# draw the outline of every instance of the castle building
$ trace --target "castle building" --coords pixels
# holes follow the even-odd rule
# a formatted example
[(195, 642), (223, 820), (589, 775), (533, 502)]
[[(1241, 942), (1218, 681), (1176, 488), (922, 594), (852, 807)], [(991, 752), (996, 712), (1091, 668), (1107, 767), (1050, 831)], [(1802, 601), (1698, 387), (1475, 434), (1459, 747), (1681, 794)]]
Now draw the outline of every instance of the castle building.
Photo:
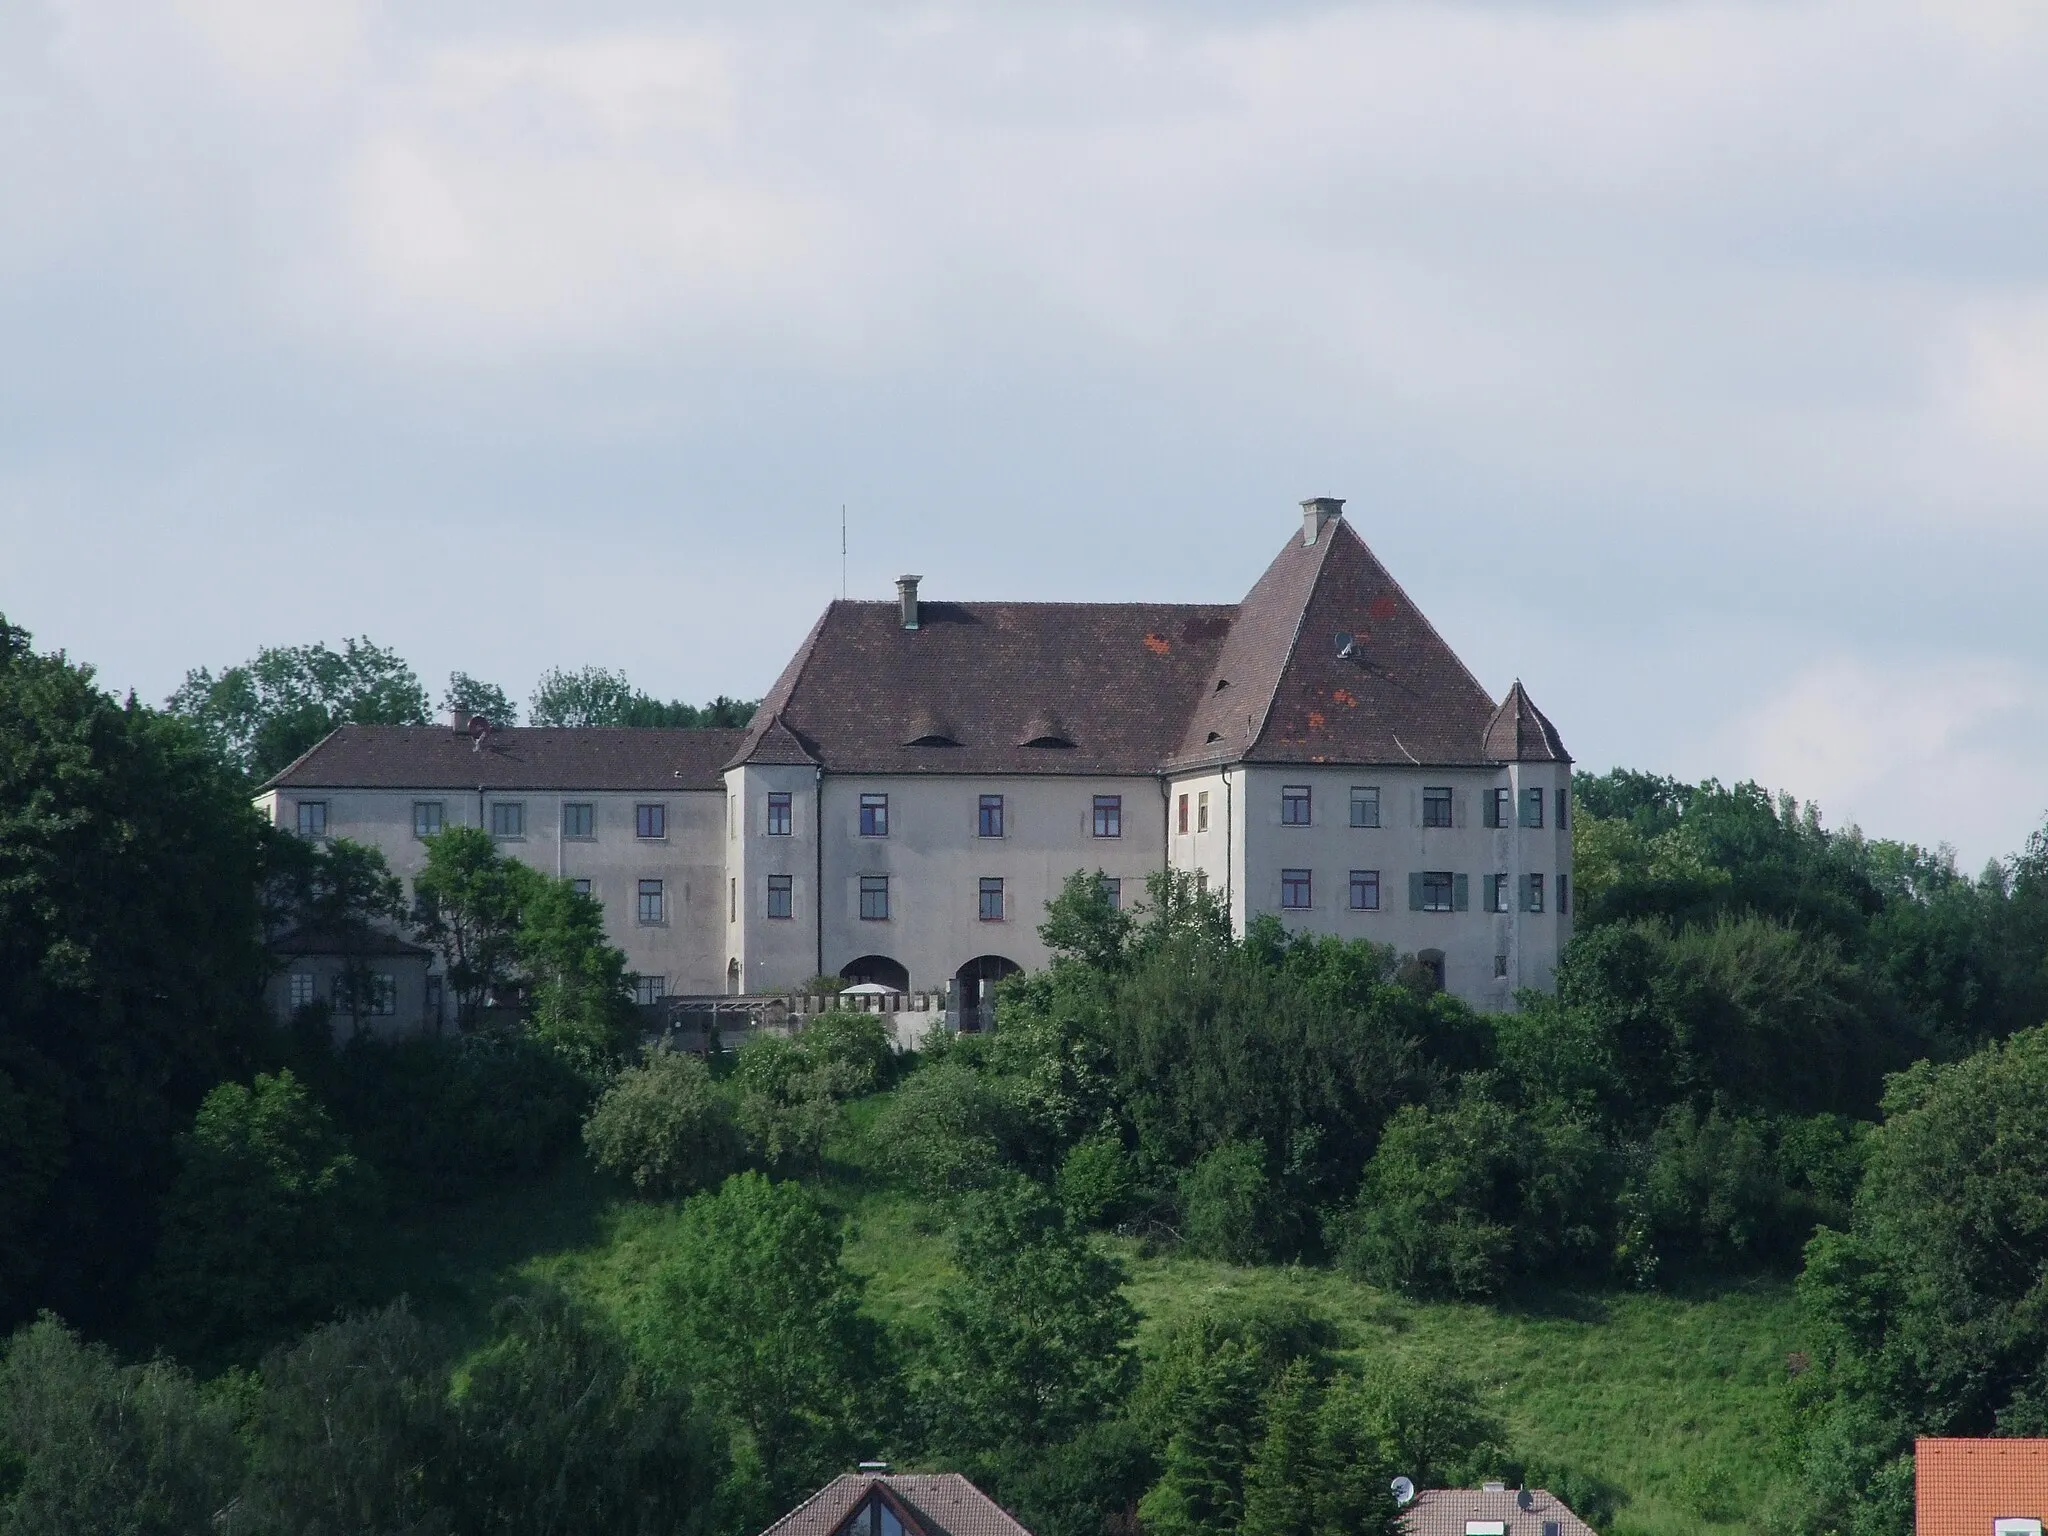
[(1190, 871), (1226, 903), (1234, 929), (1267, 912), (1290, 928), (1390, 944), (1434, 970), (1446, 989), (1482, 1008), (1508, 1008), (1518, 987), (1548, 987), (1571, 924), (1570, 760), (1557, 732), (1517, 683), (1494, 701), (1328, 499), (1321, 497), (1239, 604), (959, 602), (923, 598), (917, 576), (900, 578), (897, 602), (831, 602), (742, 731), (342, 726), (261, 788), (258, 803), (284, 828), (373, 844), (408, 881), (425, 864), (424, 838), (455, 824), (486, 827), (508, 852), (599, 897), (647, 1003), (668, 994), (773, 993), (824, 973), (899, 989), (952, 990), (971, 1008), (992, 980), (1047, 959), (1036, 932), (1046, 902), (1076, 869), (1098, 873), (1126, 906), (1160, 868)]

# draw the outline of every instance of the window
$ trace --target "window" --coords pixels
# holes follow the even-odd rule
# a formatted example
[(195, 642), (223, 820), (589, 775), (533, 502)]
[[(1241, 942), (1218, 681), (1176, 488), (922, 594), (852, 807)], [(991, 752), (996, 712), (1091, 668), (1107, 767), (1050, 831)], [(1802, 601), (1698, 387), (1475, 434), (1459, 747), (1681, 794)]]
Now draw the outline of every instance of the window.
[(1485, 909), (1490, 912), (1503, 913), (1509, 911), (1509, 875), (1497, 873), (1488, 877), (1487, 899)]
[(1283, 786), (1281, 802), (1281, 823), (1285, 825), (1306, 826), (1311, 825), (1311, 791), (1309, 786)]
[(1559, 830), (1567, 829), (1569, 819), (1568, 814), (1569, 794), (1568, 789), (1559, 789), (1555, 794), (1556, 817), (1556, 825)]
[(1453, 826), (1453, 809), (1452, 790), (1447, 787), (1430, 787), (1423, 790), (1423, 826), (1431, 828), (1447, 828)]
[(413, 804), (414, 837), (423, 839), (437, 835), (442, 832), (444, 825), (444, 803), (439, 801), (420, 801)]
[(637, 885), (637, 909), (638, 921), (643, 924), (661, 924), (665, 918), (664, 883), (659, 879), (641, 879)]
[(766, 916), (771, 919), (790, 919), (793, 914), (793, 876), (785, 875), (769, 875), (767, 883)]
[(1521, 823), (1526, 828), (1541, 828), (1544, 824), (1543, 814), (1544, 806), (1544, 790), (1539, 787), (1531, 787), (1524, 792)]
[(366, 987), (363, 996), (358, 1000), (349, 973), (341, 972), (333, 977), (333, 1000), (336, 1011), (355, 1016), (391, 1016), (396, 1014), (396, 977), (388, 973), (372, 973), (361, 977)]
[(786, 836), (792, 833), (792, 795), (786, 792), (769, 793), (767, 798), (766, 831), (768, 835)]
[(1349, 907), (1355, 911), (1377, 911), (1380, 907), (1380, 876), (1378, 870), (1352, 870), (1349, 879)]
[(666, 839), (666, 805), (659, 803), (636, 804), (635, 818), (636, 822), (636, 837), (644, 839)]
[(1504, 954), (1497, 954), (1494, 958), (1494, 975), (1496, 979), (1505, 979), (1508, 974), (1508, 957)]
[(590, 803), (565, 802), (562, 809), (562, 834), (565, 839), (582, 840), (594, 840), (594, 805)]
[(314, 838), (327, 836), (328, 820), (328, 803), (323, 801), (299, 801), (296, 807), (298, 835)]
[(1456, 878), (1451, 872), (1424, 872), (1411, 876), (1411, 906), (1418, 910), (1436, 912), (1455, 911)]
[(317, 978), (311, 972), (293, 972), (289, 979), (289, 995), (290, 1007), (295, 1011), (312, 1005), (317, 999)]
[(1490, 828), (1504, 828), (1510, 825), (1509, 815), (1510, 811), (1511, 791), (1506, 787), (1496, 787), (1488, 791), (1486, 802), (1486, 826)]
[(1307, 909), (1311, 906), (1311, 871), (1304, 869), (1283, 869), (1281, 876), (1281, 908), (1294, 910)]
[(1350, 825), (1355, 828), (1377, 828), (1381, 826), (1379, 789), (1373, 786), (1361, 787), (1353, 786), (1350, 795)]
[(1177, 802), (1177, 833), (1185, 836), (1190, 830), (1190, 796), (1186, 793), (1180, 793)]
[(1100, 880), (1100, 886), (1112, 910), (1121, 910), (1121, 878), (1102, 876)]
[(1121, 837), (1121, 795), (1098, 795), (1093, 798), (1093, 811), (1092, 828), (1094, 836), (1108, 838)]
[(1197, 792), (1197, 812), (1196, 831), (1201, 832), (1209, 831), (1210, 791)]
[(1004, 880), (998, 877), (984, 877), (979, 880), (979, 920), (985, 922), (1002, 922), (1005, 916), (1004, 891)]
[(886, 794), (864, 794), (859, 798), (859, 835), (866, 837), (886, 837), (888, 833), (888, 798)]
[(502, 838), (519, 838), (524, 836), (524, 802), (493, 802), (490, 808), (492, 836)]
[(859, 918), (869, 921), (886, 921), (889, 916), (889, 881), (887, 876), (860, 876), (859, 881)]
[[(1542, 1536), (1562, 1536), (1562, 1521), (1543, 1521), (1543, 1527)], [(1505, 974), (1504, 967), (1505, 957), (1501, 957), (1503, 968), (1502, 974)]]
[(589, 878), (576, 878), (571, 880), (572, 888), (576, 894), (584, 896), (591, 896), (593, 887), (592, 882)]
[(1525, 876), (1525, 910), (1531, 913), (1540, 913), (1544, 911), (1544, 875), (1531, 873)]
[(729, 922), (737, 922), (737, 877), (729, 877)]
[(1568, 915), (1570, 910), (1569, 901), (1569, 874), (1561, 871), (1558, 876), (1557, 889), (1557, 910), (1560, 915)]
[(636, 975), (633, 979), (635, 1002), (643, 1006), (651, 1006), (659, 1003), (665, 995), (665, 978), (661, 976)]
[(978, 836), (985, 838), (1000, 838), (1004, 836), (1004, 800), (1002, 795), (980, 795), (978, 806)]

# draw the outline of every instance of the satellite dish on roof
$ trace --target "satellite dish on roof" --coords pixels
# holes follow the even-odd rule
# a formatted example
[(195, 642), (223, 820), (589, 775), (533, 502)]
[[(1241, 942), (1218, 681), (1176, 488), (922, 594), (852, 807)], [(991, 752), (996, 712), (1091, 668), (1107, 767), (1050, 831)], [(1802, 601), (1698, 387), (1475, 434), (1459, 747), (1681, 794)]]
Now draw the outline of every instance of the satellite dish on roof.
[(467, 730), (473, 739), (479, 739), (489, 733), (492, 728), (492, 724), (488, 717), (482, 714), (472, 714), (469, 718)]
[(1356, 638), (1349, 632), (1339, 630), (1334, 637), (1336, 653), (1340, 659), (1351, 659), (1356, 649)]
[(1416, 1488), (1411, 1479), (1405, 1476), (1397, 1476), (1391, 1481), (1390, 1488), (1398, 1507), (1404, 1507), (1413, 1501), (1416, 1495)]

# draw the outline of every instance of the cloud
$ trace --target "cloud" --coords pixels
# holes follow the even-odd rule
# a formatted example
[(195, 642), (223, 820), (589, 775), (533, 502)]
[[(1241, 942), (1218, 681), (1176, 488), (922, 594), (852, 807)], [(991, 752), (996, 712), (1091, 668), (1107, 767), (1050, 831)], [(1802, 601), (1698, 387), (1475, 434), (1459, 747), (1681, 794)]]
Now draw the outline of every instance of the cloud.
[(1872, 835), (1956, 845), (1972, 863), (2013, 851), (2048, 818), (2048, 791), (2037, 769), (2048, 740), (2048, 675), (1999, 657), (1956, 657), (1937, 666), (1923, 663), (1876, 664), (1865, 658), (1836, 657), (1807, 664), (1720, 733), (1723, 758), (1766, 784), (1819, 802), (1834, 825), (1860, 824)]

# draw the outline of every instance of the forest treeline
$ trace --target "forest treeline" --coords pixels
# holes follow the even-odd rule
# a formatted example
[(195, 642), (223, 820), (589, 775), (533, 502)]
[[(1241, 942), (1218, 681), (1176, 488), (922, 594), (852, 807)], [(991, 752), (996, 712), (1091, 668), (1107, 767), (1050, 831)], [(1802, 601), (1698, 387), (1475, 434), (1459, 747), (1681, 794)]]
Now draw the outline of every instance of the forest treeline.
[[(1454, 1363), (1363, 1359), (1311, 1312), (1219, 1303), (1138, 1345), (1121, 1267), (1092, 1233), (1231, 1262), (1324, 1264), (1413, 1295), (1509, 1299), (1534, 1290), (1677, 1287), (1763, 1272), (1797, 1275), (1809, 1341), (1777, 1407), (1802, 1502), (1771, 1515), (1786, 1530), (1864, 1534), (1908, 1529), (1913, 1434), (2048, 1431), (2048, 1328), (2034, 1303), (2048, 1248), (2048, 836), (1973, 876), (1941, 854), (1824, 828), (1816, 810), (1759, 790), (1617, 772), (1576, 779), (1578, 927), (1551, 994), (1526, 994), (1515, 1014), (1477, 1014), (1392, 950), (1288, 933), (1268, 918), (1237, 938), (1208, 895), (1162, 875), (1137, 911), (1118, 911), (1081, 871), (1045, 914), (1052, 964), (1000, 988), (997, 1029), (899, 1059), (862, 1015), (704, 1060), (638, 1049), (620, 961), (589, 898), (450, 833), (409, 900), (367, 849), (306, 846), (250, 811), (250, 749), (199, 714), (111, 699), (84, 669), (0, 622), (0, 1328), (0, 1530), (750, 1531), (860, 1456), (967, 1469), (1046, 1536), (1139, 1530), (1205, 1536), (1369, 1529), (1392, 1516), (1387, 1479), (1539, 1478), (1601, 1518), (1621, 1495), (1578, 1468), (1527, 1464)], [(642, 1297), (606, 1312), (544, 1285), (507, 1297), (479, 1345), (383, 1293), (368, 1254), (382, 1225), (534, 1177), (571, 1155), (591, 1158), (629, 1199), (681, 1203), (676, 1242)], [(262, 1010), (267, 931), (411, 922), (448, 957), (466, 1028), (451, 1037), (336, 1046), (320, 1009), (281, 1027)], [(875, 1321), (819, 1188), (851, 1114), (949, 1242), (954, 1274), (908, 1324)]]

